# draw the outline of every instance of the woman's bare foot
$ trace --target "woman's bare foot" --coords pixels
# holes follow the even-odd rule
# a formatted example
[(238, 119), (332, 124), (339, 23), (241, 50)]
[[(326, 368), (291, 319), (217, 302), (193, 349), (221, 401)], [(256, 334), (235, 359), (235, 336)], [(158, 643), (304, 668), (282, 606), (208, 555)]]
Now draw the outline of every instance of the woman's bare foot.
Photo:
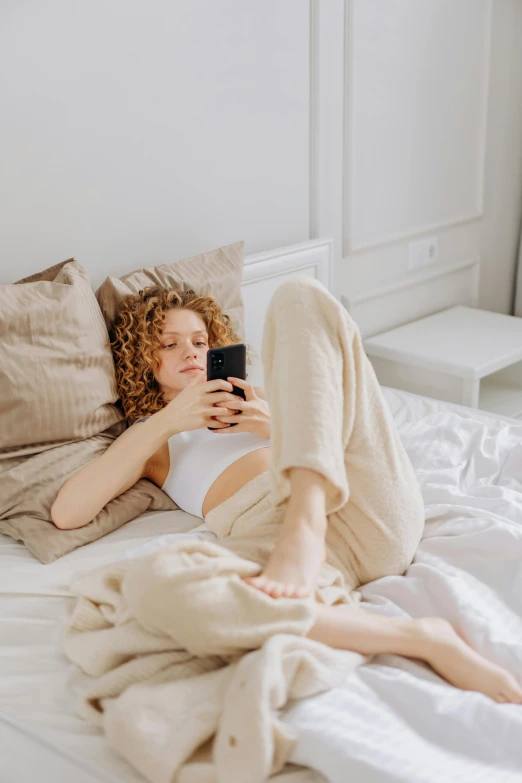
[(462, 689), (480, 692), (500, 703), (513, 703), (522, 704), (522, 690), (513, 675), (498, 665), (486, 659), (465, 642), (449, 622), (441, 618), (431, 617), (418, 619), (418, 624), (425, 634), (425, 648), (422, 656), (432, 667), (450, 683)]
[(275, 598), (285, 597), (301, 598), (311, 594), (314, 590), (317, 576), (325, 558), (325, 542), (326, 518), (320, 522), (290, 517), (286, 515), (280, 536), (265, 568), (260, 576), (244, 579), (247, 583)]

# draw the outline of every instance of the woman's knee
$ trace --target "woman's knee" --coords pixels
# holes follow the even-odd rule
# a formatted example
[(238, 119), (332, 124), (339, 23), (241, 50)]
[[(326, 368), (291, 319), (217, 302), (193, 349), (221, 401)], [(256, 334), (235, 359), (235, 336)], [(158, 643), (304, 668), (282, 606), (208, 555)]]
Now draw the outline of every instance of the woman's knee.
[(339, 319), (343, 320), (352, 332), (359, 331), (357, 324), (343, 304), (317, 279), (309, 276), (302, 275), (286, 281), (279, 286), (274, 293), (271, 300), (277, 308), (281, 306), (285, 307), (295, 304), (300, 304), (304, 313), (309, 317), (315, 308), (327, 314), (328, 318), (333, 322)]
[(302, 275), (288, 280), (281, 284), (272, 295), (271, 302), (275, 307), (284, 306), (291, 304), (300, 304), (308, 306), (311, 301), (318, 299), (335, 299), (332, 295), (321, 282), (314, 278)]
[(333, 324), (337, 319), (341, 318), (356, 330), (357, 326), (348, 312), (327, 288), (318, 279), (302, 275), (286, 281), (280, 285), (272, 295), (269, 305), (269, 312), (290, 311), (297, 316), (301, 315), (306, 321), (314, 320), (314, 314), (321, 313)]

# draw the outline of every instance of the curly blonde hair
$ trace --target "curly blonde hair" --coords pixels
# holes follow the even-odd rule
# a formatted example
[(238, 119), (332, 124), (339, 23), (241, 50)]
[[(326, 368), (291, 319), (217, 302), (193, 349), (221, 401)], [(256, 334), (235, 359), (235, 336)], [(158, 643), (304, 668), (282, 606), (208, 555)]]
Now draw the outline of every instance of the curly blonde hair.
[(123, 300), (110, 332), (110, 343), (113, 354), (120, 405), (127, 420), (131, 424), (141, 417), (150, 416), (167, 405), (153, 372), (158, 366), (157, 352), (161, 346), (160, 337), (167, 310), (180, 308), (193, 311), (201, 317), (207, 327), (209, 348), (224, 346), (241, 342), (231, 326), (229, 316), (223, 312), (214, 297), (198, 295), (193, 289), (168, 289), (158, 285), (151, 285)]

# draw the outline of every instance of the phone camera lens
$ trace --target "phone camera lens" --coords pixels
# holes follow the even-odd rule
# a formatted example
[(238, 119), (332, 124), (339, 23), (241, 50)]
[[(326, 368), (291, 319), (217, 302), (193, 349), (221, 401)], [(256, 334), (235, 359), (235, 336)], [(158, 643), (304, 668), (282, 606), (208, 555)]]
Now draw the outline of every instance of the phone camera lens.
[(222, 353), (217, 353), (213, 355), (213, 368), (218, 369), (224, 365), (224, 354)]

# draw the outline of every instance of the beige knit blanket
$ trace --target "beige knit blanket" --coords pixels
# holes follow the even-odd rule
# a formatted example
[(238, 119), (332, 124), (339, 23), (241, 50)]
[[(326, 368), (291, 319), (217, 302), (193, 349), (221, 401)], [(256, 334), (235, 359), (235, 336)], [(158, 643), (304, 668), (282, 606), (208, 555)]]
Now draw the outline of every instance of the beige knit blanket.
[(194, 539), (177, 542), (146, 556), (120, 562), (77, 576), (71, 589), (79, 597), (63, 638), (66, 655), (92, 678), (82, 697), (81, 712), (87, 719), (103, 729), (110, 745), (153, 783), (253, 783), (264, 781), (284, 767), (295, 740), (292, 730), (277, 717), (289, 699), (304, 698), (342, 683), (348, 674), (369, 658), (353, 652), (338, 651), (305, 638), (314, 621), (314, 598), (276, 600), (244, 583), (243, 577), (260, 573), (260, 565), (212, 542)]

